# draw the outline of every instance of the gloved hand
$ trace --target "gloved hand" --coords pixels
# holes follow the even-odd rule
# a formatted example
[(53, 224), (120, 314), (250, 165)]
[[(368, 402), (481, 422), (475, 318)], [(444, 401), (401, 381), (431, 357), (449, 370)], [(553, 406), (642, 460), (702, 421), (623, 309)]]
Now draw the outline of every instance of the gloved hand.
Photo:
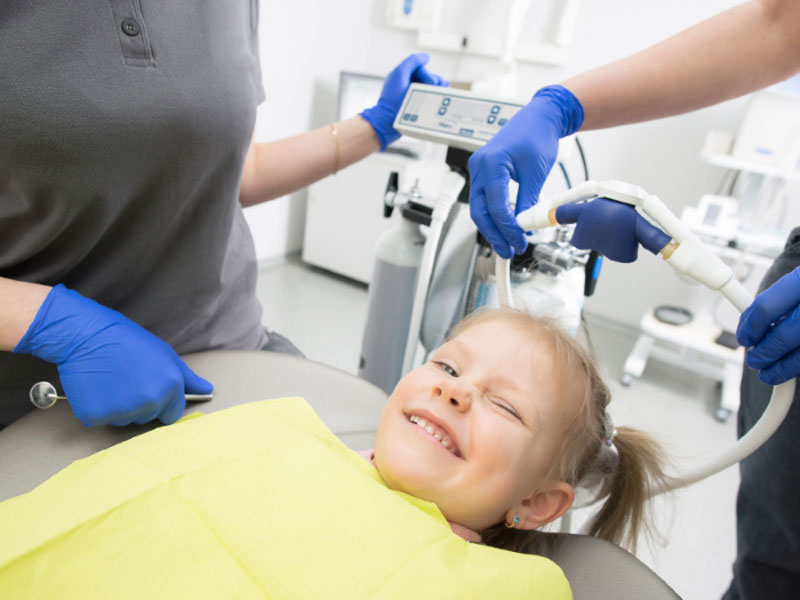
[(741, 315), (737, 331), (737, 341), (747, 349), (745, 361), (748, 366), (759, 370), (758, 379), (769, 385), (776, 385), (800, 376), (800, 267), (785, 275), (756, 297), (754, 301)]
[(609, 199), (600, 197), (588, 202), (570, 203), (559, 206), (556, 210), (556, 221), (560, 224), (577, 224), (570, 241), (575, 248), (598, 251), (612, 261), (626, 263), (634, 262), (638, 256), (638, 246), (640, 245), (657, 255), (670, 240), (669, 236), (642, 217), (633, 206)]
[(393, 127), (393, 123), (400, 108), (409, 87), (412, 82), (443, 86), (450, 85), (445, 79), (428, 71), (425, 66), (430, 57), (427, 53), (417, 53), (409, 56), (392, 71), (386, 77), (378, 103), (374, 107), (364, 110), (361, 115), (374, 129), (379, 139), (382, 151), (389, 145), (402, 136)]
[[(524, 233), (516, 222), (515, 215), (536, 203), (543, 184), (557, 157), (559, 139), (577, 131), (583, 123), (583, 107), (571, 92), (561, 86), (549, 86), (538, 91), (530, 102), (511, 118), (493, 138), (470, 158), (469, 165), (471, 190), (469, 199), (471, 215), (479, 230), (499, 255), (505, 258), (524, 251), (528, 244)], [(508, 185), (510, 177), (520, 184), (514, 213), (509, 206)]]
[(185, 393), (209, 394), (213, 389), (212, 384), (195, 374), (179, 357), (169, 345), (119, 313), (101, 305), (61, 285), (56, 285), (48, 294), (29, 328), (13, 350), (17, 353), (30, 354), (57, 365), (62, 385), (75, 415), (85, 426), (108, 424), (120, 426), (132, 423), (143, 424), (157, 418), (168, 425), (181, 417), (185, 404)]

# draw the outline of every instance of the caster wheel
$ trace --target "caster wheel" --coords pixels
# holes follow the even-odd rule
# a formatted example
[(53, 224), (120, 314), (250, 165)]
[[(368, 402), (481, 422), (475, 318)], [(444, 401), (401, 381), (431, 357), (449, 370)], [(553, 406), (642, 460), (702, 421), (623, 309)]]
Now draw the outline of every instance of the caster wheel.
[(621, 378), (621, 384), (625, 387), (630, 387), (633, 383), (635, 379), (635, 377), (629, 373), (624, 373)]
[(714, 417), (719, 422), (723, 423), (727, 422), (733, 412), (729, 409), (720, 407), (715, 410)]

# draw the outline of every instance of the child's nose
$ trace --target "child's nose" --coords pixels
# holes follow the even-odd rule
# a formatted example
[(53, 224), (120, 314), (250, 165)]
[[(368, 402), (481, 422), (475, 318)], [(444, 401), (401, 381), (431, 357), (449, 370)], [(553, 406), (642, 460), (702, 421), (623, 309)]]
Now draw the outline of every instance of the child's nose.
[(444, 400), (460, 411), (464, 411), (469, 410), (472, 402), (472, 394), (468, 387), (462, 384), (455, 379), (450, 378), (437, 383), (434, 388), (434, 396)]

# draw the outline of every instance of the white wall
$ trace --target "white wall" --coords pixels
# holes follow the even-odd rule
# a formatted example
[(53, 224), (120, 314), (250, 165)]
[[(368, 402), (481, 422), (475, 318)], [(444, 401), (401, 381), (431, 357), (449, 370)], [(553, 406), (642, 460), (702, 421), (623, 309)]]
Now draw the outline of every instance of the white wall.
[[(338, 0), (334, 2), (307, 0), (261, 0), (260, 13), (261, 63), (266, 100), (259, 108), (255, 133), (257, 141), (267, 141), (298, 134), (333, 121), (336, 117), (339, 70), (365, 71), (369, 46), (373, 2), (369, 0)], [(257, 255), (260, 261), (268, 261), (299, 250), (302, 246), (306, 190), (244, 210), (255, 239)]]
[[(268, 98), (260, 110), (256, 133), (260, 141), (282, 137), (325, 124), (335, 118), (338, 71), (344, 69), (384, 74), (409, 53), (418, 50), (415, 33), (387, 28), (384, 24), (384, 0), (291, 1), (262, 0), (261, 13), (262, 66)], [(686, 204), (695, 204), (702, 194), (715, 191), (722, 177), (722, 169), (701, 163), (699, 155), (707, 129), (724, 129), (735, 133), (743, 113), (745, 98), (686, 115), (653, 122), (581, 134), (592, 178), (615, 178), (637, 183), (660, 197), (678, 213)], [(740, 2), (735, 0), (649, 0), (582, 0), (571, 57), (563, 67), (520, 65), (518, 89), (533, 93), (537, 88), (637, 51)], [(587, 302), (586, 311), (635, 326), (647, 306), (669, 302), (692, 306), (711, 301), (711, 296), (678, 280), (660, 260), (645, 254), (633, 265), (606, 264), (596, 295)], [(247, 211), (255, 235), (260, 259), (268, 259), (298, 250), (302, 244), (305, 192)], [(487, 59), (432, 52), (431, 68), (451, 80), (481, 79), (500, 71), (497, 63)]]

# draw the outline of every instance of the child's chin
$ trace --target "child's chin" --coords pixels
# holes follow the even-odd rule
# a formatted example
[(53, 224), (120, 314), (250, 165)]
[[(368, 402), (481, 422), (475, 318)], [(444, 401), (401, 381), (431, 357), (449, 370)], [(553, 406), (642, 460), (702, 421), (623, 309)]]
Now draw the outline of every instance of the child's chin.
[(408, 460), (404, 457), (391, 456), (378, 463), (379, 472), (388, 485), (393, 489), (407, 493), (427, 500), (433, 494), (435, 487), (431, 473), (427, 470), (422, 470), (419, 460)]

